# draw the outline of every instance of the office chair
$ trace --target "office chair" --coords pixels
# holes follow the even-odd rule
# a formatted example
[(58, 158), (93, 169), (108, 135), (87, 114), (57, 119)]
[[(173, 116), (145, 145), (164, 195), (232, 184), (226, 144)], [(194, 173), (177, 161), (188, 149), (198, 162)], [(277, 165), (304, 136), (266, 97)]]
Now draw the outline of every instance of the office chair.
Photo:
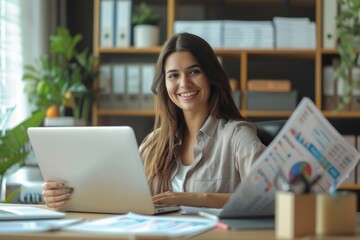
[(276, 136), (286, 122), (286, 120), (273, 120), (271, 121), (267, 121), (255, 122), (255, 124), (257, 128), (257, 134), (259, 138), (264, 145), (268, 146), (271, 142)]

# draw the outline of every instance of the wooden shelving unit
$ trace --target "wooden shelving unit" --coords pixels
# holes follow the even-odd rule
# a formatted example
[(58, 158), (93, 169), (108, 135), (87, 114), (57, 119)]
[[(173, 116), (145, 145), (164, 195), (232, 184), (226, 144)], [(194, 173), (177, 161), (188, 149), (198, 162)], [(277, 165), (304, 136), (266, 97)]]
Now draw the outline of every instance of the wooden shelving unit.
[[(306, 68), (300, 70), (305, 72), (309, 72), (307, 79), (303, 79), (304, 83), (298, 80), (293, 85), (297, 85), (310, 90), (310, 92), (300, 93), (299, 100), (303, 95), (312, 98), (318, 108), (322, 109), (323, 102), (322, 97), (323, 96), (322, 89), (323, 67), (333, 57), (338, 55), (336, 49), (323, 49), (322, 46), (323, 7), (322, 0), (299, 0), (291, 1), (292, 15), (288, 15), (287, 11), (282, 0), (228, 0), (222, 1), (196, 0), (158, 0), (154, 1), (146, 1), (149, 5), (153, 4), (160, 5), (165, 8), (166, 16), (164, 16), (165, 26), (161, 29), (163, 38), (162, 43), (174, 33), (174, 22), (179, 19), (179, 10), (181, 6), (188, 5), (205, 5), (205, 8), (213, 6), (220, 3), (233, 9), (252, 8), (250, 16), (255, 16), (253, 20), (261, 19), (262, 15), (256, 13), (260, 8), (264, 14), (265, 8), (273, 9), (278, 7), (282, 7), (283, 15), (289, 17), (302, 17), (293, 14), (298, 7), (307, 17), (316, 22), (316, 49), (272, 49), (268, 50), (258, 49), (214, 49), (215, 53), (225, 58), (230, 58), (235, 61), (230, 70), (235, 70), (241, 89), (241, 105), (239, 109), (243, 115), (247, 117), (274, 118), (286, 118), (291, 115), (291, 111), (254, 111), (246, 109), (246, 105), (245, 92), (248, 79), (252, 76), (254, 71), (251, 67), (252, 63), (258, 59), (270, 62), (274, 60), (285, 61), (283, 68), (275, 69), (274, 74), (282, 72), (287, 66), (287, 61), (297, 61), (303, 63), (305, 62)], [(131, 57), (133, 59), (144, 56), (151, 56), (155, 59), (161, 50), (161, 46), (140, 49), (135, 47), (123, 48), (99, 48), (99, 24), (100, 0), (94, 0), (94, 54), (101, 58), (115, 59)], [(93, 107), (92, 118), (93, 125), (102, 125), (102, 119), (117, 117), (149, 117), (154, 116), (154, 110), (126, 109), (98, 109), (96, 102)], [(360, 118), (360, 112), (340, 112), (322, 111), (327, 118), (353, 119)], [(214, 8), (206, 12), (204, 21), (212, 19), (211, 13), (224, 11), (220, 8)], [(139, 5), (141, 0), (134, 0), (133, 5)], [(244, 20), (239, 13), (238, 20)], [(271, 17), (267, 16), (267, 20), (271, 20), (275, 15)], [(279, 14), (277, 10), (275, 14)]]
[[(296, 1), (292, 3), (294, 8), (304, 6), (310, 9), (313, 13), (313, 20), (316, 21), (317, 29), (316, 49), (242, 49), (213, 49), (219, 56), (237, 58), (239, 62), (239, 78), (242, 93), (244, 93), (249, 75), (249, 58), (256, 57), (271, 59), (282, 59), (309, 60), (314, 62), (314, 74), (312, 83), (309, 87), (313, 89), (314, 93), (311, 97), (319, 108), (322, 109), (322, 71), (324, 58), (337, 54), (336, 49), (322, 49), (321, 45), (322, 39), (322, 0), (309, 0), (305, 1)], [(135, 47), (123, 48), (99, 48), (99, 12), (100, 0), (95, 0), (94, 9), (94, 54), (97, 56), (129, 56), (148, 55), (157, 56), (161, 50), (161, 46), (140, 49)], [(216, 1), (205, 1), (201, 0), (191, 1), (167, 0), (155, 1), (156, 4), (163, 4), (167, 11), (166, 24), (167, 28), (161, 31), (166, 31), (166, 37), (172, 36), (174, 22), (177, 18), (177, 8), (182, 4), (216, 4)], [(154, 115), (154, 111), (133, 110), (102, 110), (98, 109), (96, 103), (93, 109), (93, 124), (97, 125), (101, 124), (101, 118), (105, 116), (150, 116)], [(241, 94), (242, 98), (240, 110), (243, 115), (250, 117), (287, 117), (292, 113), (289, 111), (251, 111), (246, 109), (246, 103), (245, 94)], [(222, 4), (232, 4), (234, 8), (243, 6), (252, 7), (254, 11), (255, 16), (257, 7), (266, 6), (280, 6), (284, 2), (279, 0), (267, 1), (258, 0), (254, 1), (238, 0), (240, 1), (226, 1)], [(325, 116), (331, 118), (356, 118), (360, 117), (360, 112), (341, 112), (337, 113), (324, 111)], [(138, 0), (133, 2), (138, 5)]]

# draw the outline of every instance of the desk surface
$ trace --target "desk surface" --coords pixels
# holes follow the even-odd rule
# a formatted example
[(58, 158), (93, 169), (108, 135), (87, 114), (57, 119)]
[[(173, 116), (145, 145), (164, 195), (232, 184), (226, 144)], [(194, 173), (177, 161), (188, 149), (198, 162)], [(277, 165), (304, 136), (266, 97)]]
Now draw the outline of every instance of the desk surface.
[[(148, 237), (143, 237), (125, 236), (113, 235), (89, 234), (73, 232), (63, 230), (56, 232), (47, 232), (12, 234), (0, 234), (0, 239), (15, 240), (20, 240), (51, 239), (63, 240), (74, 239), (126, 239), (139, 240), (164, 239), (168, 239), (170, 238)], [(214, 229), (193, 237), (187, 239), (207, 240), (218, 239), (226, 240), (229, 239), (261, 239), (265, 240), (270, 239), (276, 239), (274, 230), (226, 230), (215, 228)], [(357, 219), (357, 227), (355, 236), (313, 237), (315, 236), (300, 238), (298, 239), (345, 239), (349, 240), (356, 239), (360, 239), (360, 214), (358, 214)], [(113, 215), (107, 214), (81, 213), (69, 212), (65, 217), (69, 219), (73, 218), (84, 217), (88, 219), (95, 219), (112, 216)]]

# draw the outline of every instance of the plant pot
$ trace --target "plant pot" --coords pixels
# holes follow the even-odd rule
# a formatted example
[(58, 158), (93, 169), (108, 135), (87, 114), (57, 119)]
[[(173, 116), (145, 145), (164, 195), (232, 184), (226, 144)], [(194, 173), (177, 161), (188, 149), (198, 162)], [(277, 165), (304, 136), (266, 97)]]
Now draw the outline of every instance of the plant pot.
[(155, 46), (159, 45), (159, 35), (160, 31), (158, 26), (150, 25), (136, 25), (134, 28), (134, 46), (137, 47), (148, 47)]
[(86, 126), (86, 122), (83, 120), (76, 119), (72, 117), (58, 117), (50, 118), (46, 117), (44, 121), (44, 126), (50, 127), (53, 126)]

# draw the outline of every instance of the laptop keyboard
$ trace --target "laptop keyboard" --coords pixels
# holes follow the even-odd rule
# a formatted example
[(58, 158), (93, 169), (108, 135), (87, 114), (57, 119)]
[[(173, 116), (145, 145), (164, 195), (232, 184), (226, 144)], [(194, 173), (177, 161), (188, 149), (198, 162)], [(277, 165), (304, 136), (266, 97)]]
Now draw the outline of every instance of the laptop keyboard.
[(2, 210), (0, 210), (0, 215), (2, 216), (15, 215), (17, 214), (8, 211)]
[(168, 207), (170, 206), (166, 205), (155, 204), (155, 206), (154, 204), (155, 208), (161, 208)]

